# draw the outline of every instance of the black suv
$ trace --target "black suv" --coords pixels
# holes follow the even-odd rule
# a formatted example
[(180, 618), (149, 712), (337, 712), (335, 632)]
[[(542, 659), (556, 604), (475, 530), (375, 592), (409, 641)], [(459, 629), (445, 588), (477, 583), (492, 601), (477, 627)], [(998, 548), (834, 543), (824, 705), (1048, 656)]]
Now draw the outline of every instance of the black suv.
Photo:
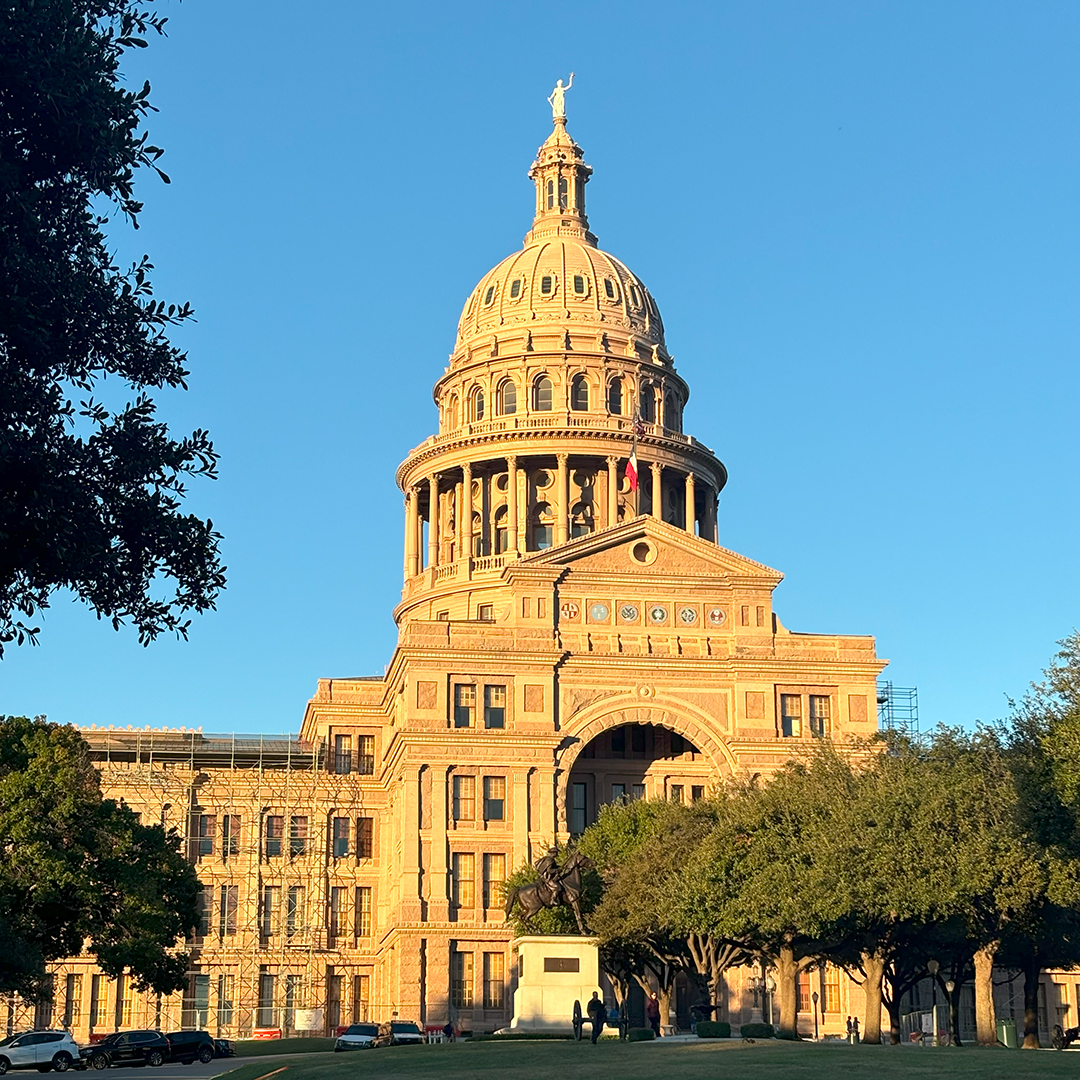
[(114, 1065), (126, 1065), (135, 1064), (159, 1066), (169, 1059), (170, 1051), (169, 1042), (161, 1032), (150, 1030), (115, 1033), (108, 1035), (98, 1043), (80, 1050), (80, 1056), (85, 1063), (95, 1070), (104, 1070)]
[(189, 1064), (197, 1060), (205, 1064), (213, 1060), (216, 1054), (216, 1046), (213, 1037), (205, 1031), (193, 1030), (170, 1033), (167, 1037), (171, 1052), (169, 1060)]

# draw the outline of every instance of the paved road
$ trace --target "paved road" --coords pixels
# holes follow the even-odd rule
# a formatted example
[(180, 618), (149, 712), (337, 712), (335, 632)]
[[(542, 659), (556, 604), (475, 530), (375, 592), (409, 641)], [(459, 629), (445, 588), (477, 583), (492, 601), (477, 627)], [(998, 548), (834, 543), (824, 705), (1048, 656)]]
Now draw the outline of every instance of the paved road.
[(277, 1058), (273, 1056), (263, 1057), (241, 1057), (222, 1059), (215, 1059), (206, 1065), (196, 1062), (191, 1065), (167, 1064), (155, 1069), (144, 1067), (116, 1067), (99, 1072), (89, 1069), (82, 1072), (72, 1072), (67, 1075), (71, 1078), (78, 1077), (82, 1080), (99, 1077), (103, 1080), (183, 1080), (207, 1080), (245, 1064), (262, 1061), (267, 1062), (267, 1073), (278, 1067)]

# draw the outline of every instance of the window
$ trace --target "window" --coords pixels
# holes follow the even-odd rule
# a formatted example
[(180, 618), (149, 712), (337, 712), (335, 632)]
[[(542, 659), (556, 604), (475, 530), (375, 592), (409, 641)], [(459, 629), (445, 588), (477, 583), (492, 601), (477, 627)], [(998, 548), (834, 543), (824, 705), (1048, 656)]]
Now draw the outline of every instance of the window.
[(507, 509), (504, 505), (496, 513), (494, 521), (495, 539), (495, 554), (501, 554), (506, 552), (508, 547), (508, 514)]
[(811, 981), (810, 972), (803, 970), (798, 972), (797, 977), (797, 993), (798, 1003), (797, 1008), (798, 1012), (811, 1012)]
[(476, 421), (482, 421), (484, 418), (485, 406), (485, 399), (484, 392), (481, 390), (476, 392), (473, 398), (473, 419)]
[(547, 180), (547, 209), (550, 210), (554, 208), (554, 182), (551, 180)]
[(197, 825), (196, 856), (201, 857), (212, 856), (214, 852), (214, 836), (216, 828), (216, 815), (200, 814), (197, 819)]
[(335, 859), (348, 857), (350, 844), (350, 819), (346, 817), (335, 817), (332, 821), (332, 854)]
[(493, 614), (493, 604), (482, 604), (478, 606), (478, 621), (486, 622), (490, 622), (494, 621)]
[(485, 305), (491, 305), (495, 292), (495, 285), (490, 285), (485, 293), (485, 297), (484, 301)]
[(290, 853), (293, 857), (300, 856), (306, 853), (308, 841), (308, 816), (291, 816), (290, 821), (289, 845)]
[(286, 935), (291, 937), (306, 930), (306, 903), (305, 888), (301, 886), (290, 886), (287, 893), (286, 916)]
[(240, 817), (236, 815), (224, 815), (222, 819), (222, 854), (226, 856), (234, 856), (239, 854), (240, 846)]
[(837, 1013), (841, 1012), (839, 969), (829, 966), (825, 969), (823, 981), (822, 1012), (827, 1013)]
[(500, 415), (512, 415), (516, 413), (516, 385), (512, 380), (507, 380), (500, 384), (498, 391), (499, 406), (498, 406)]
[(634, 285), (630, 285), (630, 296), (633, 306), (637, 307), (641, 307), (640, 297), (637, 289)]
[(453, 780), (453, 816), (455, 821), (473, 821), (475, 817), (475, 777), (468, 775), (454, 775)]
[(810, 728), (812, 736), (821, 737), (828, 735), (830, 727), (830, 697), (822, 695), (810, 695), (809, 699), (810, 713)]
[(583, 833), (587, 827), (586, 808), (587, 787), (585, 783), (573, 783), (572, 788), (571, 815), (571, 834), (578, 835)]
[(691, 790), (691, 800), (696, 803), (704, 799), (705, 793), (704, 785), (692, 785)]
[(475, 856), (471, 853), (459, 853), (452, 854), (452, 902), (456, 908), (472, 909), (475, 905)]
[(358, 739), (358, 751), (357, 772), (361, 775), (373, 775), (375, 759), (375, 735), (361, 735)]
[(646, 753), (646, 729), (642, 724), (631, 725), (631, 751), (634, 753)]
[(521, 279), (516, 279), (511, 283), (510, 292), (510, 298), (514, 299), (518, 298), (521, 292)]
[(65, 995), (65, 1002), (63, 1018), (63, 1025), (70, 1030), (81, 1022), (82, 974), (68, 974), (66, 978)]
[(484, 687), (484, 724), (487, 729), (503, 729), (505, 724), (506, 687), (501, 685), (489, 685)]
[(456, 1008), (472, 1008), (473, 1002), (473, 953), (454, 951), (451, 956), (451, 993), (452, 1005)]
[(340, 935), (343, 928), (342, 918), (346, 891), (344, 887), (336, 886), (330, 888), (327, 931), (328, 939), (328, 945), (332, 946)]
[(351, 736), (338, 734), (334, 739), (334, 772), (341, 774), (351, 773)]
[(506, 880), (506, 854), (488, 853), (483, 855), (483, 896), (482, 901), (485, 909), (500, 907), (502, 903), (501, 885)]
[(608, 411), (613, 415), (622, 415), (622, 380), (617, 378), (611, 381), (608, 388)]
[(655, 421), (655, 394), (651, 384), (646, 383), (642, 385), (640, 392), (640, 400), (639, 415), (643, 421), (651, 423)]
[(219, 1027), (230, 1027), (233, 1022), (235, 994), (235, 975), (221, 973), (218, 977), (218, 996), (217, 1023)]
[(505, 794), (506, 782), (504, 777), (496, 777), (490, 776), (484, 778), (484, 817), (486, 821), (503, 821), (505, 814)]
[(302, 993), (302, 976), (295, 974), (287, 974), (285, 984), (285, 995), (283, 1023), (286, 1032), (291, 1031), (295, 1026), (295, 1009), (304, 1007), (304, 999)]
[(686, 752), (687, 748), (687, 743), (683, 736), (676, 732), (671, 732), (670, 736), (671, 752), (671, 756), (679, 756)]
[[(210, 988), (210, 976), (197, 974), (193, 978), (192, 996), (193, 1012), (191, 1027), (198, 1028), (205, 1028), (209, 1020)], [(120, 1020), (118, 1026), (127, 1027), (131, 1025), (130, 1010), (125, 1004), (125, 1014)], [(129, 978), (125, 977), (125, 983), (129, 982)]]
[(260, 969), (259, 981), (257, 1018), (256, 1022), (258, 1027), (270, 1028), (275, 1026), (275, 1015), (274, 1004), (276, 976)]
[(801, 734), (802, 701), (800, 695), (788, 694), (781, 694), (781, 734), (785, 737), (797, 736)]
[(541, 277), (541, 288), (540, 290), (542, 295), (550, 295), (553, 291), (553, 277), (550, 275), (545, 275)]
[(584, 376), (580, 375), (575, 377), (572, 383), (571, 396), (571, 408), (576, 411), (587, 411), (589, 407), (589, 399), (588, 382)]
[(328, 968), (327, 979), (327, 1027), (333, 1032), (340, 1026), (343, 985), (343, 974)]
[(552, 397), (553, 389), (551, 380), (546, 376), (542, 376), (534, 383), (533, 404), (534, 411), (551, 411), (552, 407)]
[(684, 785), (680, 784), (672, 784), (670, 787), (670, 797), (671, 801), (681, 804), (684, 802)]
[(282, 856), (282, 845), (284, 820), (283, 816), (271, 815), (265, 818), (265, 854), (267, 858)]
[(584, 295), (586, 291), (585, 280), (582, 275), (573, 275), (573, 283), (574, 293), (577, 295)]
[(279, 904), (280, 887), (267, 885), (263, 887), (261, 931), (263, 937), (272, 937), (278, 930)]
[(368, 1007), (370, 999), (370, 975), (354, 975), (353, 980), (352, 1013), (352, 1022), (363, 1022), (368, 1020)]
[(467, 728), (474, 726), (476, 699), (476, 687), (472, 684), (456, 684), (454, 691), (454, 728)]
[(373, 855), (373, 827), (374, 819), (370, 817), (357, 818), (356, 826), (357, 848), (356, 854), (358, 859), (371, 859)]
[(624, 801), (626, 797), (626, 785), (623, 783), (613, 783), (611, 787), (611, 802), (617, 802)]
[(571, 538), (576, 538), (590, 534), (593, 530), (592, 508), (588, 503), (580, 502), (572, 506), (571, 515), (570, 532)]
[(236, 935), (237, 930), (238, 892), (238, 885), (221, 885), (219, 891), (218, 926), (219, 938)]
[(490, 1010), (499, 1010), (504, 1008), (504, 955), (500, 953), (484, 953), (484, 992), (483, 1008)]
[(545, 502), (540, 502), (534, 507), (531, 524), (532, 528), (532, 550), (540, 551), (549, 549), (553, 543), (553, 518), (551, 507)]
[(613, 281), (609, 278), (604, 280), (605, 293), (608, 298), (614, 300), (617, 296)]
[(196, 903), (197, 921), (194, 929), (196, 938), (205, 937), (209, 932), (211, 917), (211, 906), (212, 898), (210, 892), (203, 886), (196, 896)]
[(559, 202), (559, 208), (562, 210), (567, 208), (568, 202), (568, 181), (566, 177), (562, 176), (558, 178)]
[(107, 1025), (107, 980), (105, 976), (94, 974), (91, 979), (90, 1024), (91, 1028), (99, 1028)]
[(625, 727), (619, 727), (611, 730), (610, 737), (611, 753), (621, 755), (625, 754), (626, 744), (626, 732)]
[(354, 925), (356, 938), (363, 938), (370, 937), (372, 933), (372, 888), (368, 886), (360, 886), (355, 888), (355, 920)]
[(645, 799), (645, 784), (633, 784), (631, 787), (631, 796), (634, 801)]

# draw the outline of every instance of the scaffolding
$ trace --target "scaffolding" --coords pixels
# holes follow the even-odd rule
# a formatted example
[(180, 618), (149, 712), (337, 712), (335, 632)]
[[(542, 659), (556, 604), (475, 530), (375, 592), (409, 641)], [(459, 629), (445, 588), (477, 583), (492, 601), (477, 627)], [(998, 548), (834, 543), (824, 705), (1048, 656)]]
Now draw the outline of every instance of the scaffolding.
[(917, 687), (897, 687), (890, 681), (882, 681), (878, 683), (877, 696), (879, 727), (882, 731), (894, 731), (915, 738), (920, 735), (918, 710)]

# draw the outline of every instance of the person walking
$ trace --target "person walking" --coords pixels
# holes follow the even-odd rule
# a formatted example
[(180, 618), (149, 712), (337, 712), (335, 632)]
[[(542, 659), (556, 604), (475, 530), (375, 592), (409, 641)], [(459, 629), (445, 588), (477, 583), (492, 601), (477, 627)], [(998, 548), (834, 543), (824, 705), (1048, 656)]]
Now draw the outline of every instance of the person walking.
[(607, 1012), (604, 1003), (599, 997), (598, 992), (594, 991), (592, 997), (587, 1006), (587, 1013), (592, 1024), (592, 1034), (591, 1041), (594, 1045), (602, 1031), (607, 1018)]
[(847, 1042), (851, 1043), (852, 1039), (852, 1017), (848, 1014), (846, 1021)]
[(660, 1005), (657, 994), (654, 990), (646, 1002), (645, 1009), (645, 1013), (646, 1019), (656, 1038), (660, 1038)]
[(858, 1044), (860, 1040), (859, 1027), (859, 1021), (857, 1016), (852, 1018), (852, 1036), (851, 1040), (853, 1045)]

